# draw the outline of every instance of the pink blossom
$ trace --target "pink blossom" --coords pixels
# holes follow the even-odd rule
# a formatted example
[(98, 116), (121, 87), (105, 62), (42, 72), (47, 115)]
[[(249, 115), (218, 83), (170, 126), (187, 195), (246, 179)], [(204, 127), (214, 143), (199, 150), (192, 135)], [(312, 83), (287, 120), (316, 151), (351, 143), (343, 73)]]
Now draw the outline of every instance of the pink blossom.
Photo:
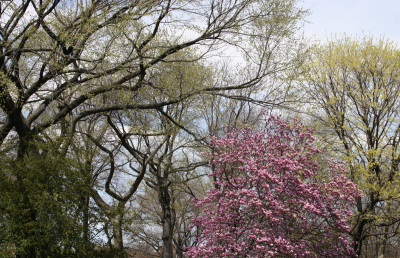
[(190, 257), (283, 257), (348, 257), (355, 255), (348, 241), (347, 235), (349, 228), (346, 221), (351, 212), (348, 207), (354, 204), (354, 197), (362, 195), (356, 186), (345, 177), (345, 167), (332, 161), (328, 160), (331, 177), (329, 182), (317, 181), (318, 164), (313, 156), (321, 152), (313, 144), (312, 129), (306, 128), (297, 119), (293, 127), (276, 116), (269, 116), (264, 130), (255, 130), (248, 128), (233, 130), (221, 139), (209, 138), (211, 145), (216, 153), (208, 156), (212, 159), (210, 163), (216, 165), (212, 175), (218, 178), (214, 188), (208, 191), (208, 195), (202, 199), (196, 199), (196, 206), (204, 210), (194, 218), (192, 224), (203, 231), (197, 240), (197, 246), (189, 248), (186, 254)]

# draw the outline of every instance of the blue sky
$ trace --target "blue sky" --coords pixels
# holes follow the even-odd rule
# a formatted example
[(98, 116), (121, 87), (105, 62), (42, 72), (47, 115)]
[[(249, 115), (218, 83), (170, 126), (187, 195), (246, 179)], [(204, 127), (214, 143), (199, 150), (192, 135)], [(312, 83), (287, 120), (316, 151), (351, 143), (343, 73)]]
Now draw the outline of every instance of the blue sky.
[(304, 32), (307, 37), (315, 36), (316, 39), (324, 40), (330, 38), (331, 34), (340, 33), (345, 33), (348, 35), (353, 35), (362, 36), (363, 34), (378, 37), (385, 36), (385, 38), (400, 43), (400, 0), (303, 0), (303, 7), (310, 10), (312, 14), (306, 18), (311, 23), (305, 25)]

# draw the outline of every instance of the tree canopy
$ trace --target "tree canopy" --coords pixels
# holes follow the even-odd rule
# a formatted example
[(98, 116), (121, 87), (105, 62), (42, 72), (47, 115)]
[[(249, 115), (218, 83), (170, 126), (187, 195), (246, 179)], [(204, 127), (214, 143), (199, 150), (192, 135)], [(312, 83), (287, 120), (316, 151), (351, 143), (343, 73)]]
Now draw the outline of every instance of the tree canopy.
[(329, 181), (317, 181), (318, 164), (313, 157), (319, 152), (313, 145), (312, 130), (305, 127), (296, 119), (293, 126), (277, 117), (269, 116), (264, 129), (256, 130), (249, 128), (234, 130), (220, 139), (214, 137), (210, 139), (212, 147), (217, 150), (211, 154), (211, 163), (216, 165), (212, 175), (218, 178), (214, 188), (208, 191), (206, 197), (197, 199), (196, 206), (202, 208), (200, 213), (192, 222), (203, 231), (198, 239), (199, 245), (189, 249), (188, 257), (348, 257), (355, 253), (348, 241), (346, 234), (349, 230), (346, 220), (352, 213), (350, 207), (361, 194), (353, 183), (346, 178), (344, 165), (329, 162), (331, 177)]
[(400, 159), (399, 142), (400, 122), (399, 118), (400, 68), (400, 51), (394, 43), (387, 40), (368, 37), (357, 39), (349, 37), (338, 39), (334, 38), (325, 44), (316, 46), (312, 49), (310, 57), (306, 63), (304, 75), (304, 89), (308, 95), (311, 105), (314, 109), (313, 116), (318, 118), (321, 128), (327, 133), (321, 134), (321, 140), (329, 150), (328, 154), (347, 161), (352, 180), (364, 193), (364, 197), (357, 198), (351, 232), (354, 250), (360, 255), (364, 241), (373, 236), (378, 236), (382, 239), (380, 247), (380, 255), (385, 254), (385, 246), (388, 239), (396, 235), (399, 221), (397, 200), (399, 196), (399, 165)]
[[(125, 204), (130, 202), (141, 184), (145, 174), (155, 172), (154, 166), (167, 141), (155, 143), (148, 140), (149, 134), (158, 133), (162, 139), (185, 137), (196, 141), (204, 137), (200, 120), (201, 100), (212, 98), (227, 98), (236, 101), (258, 101), (265, 104), (265, 98), (258, 99), (256, 92), (264, 88), (267, 81), (278, 78), (278, 74), (299, 65), (296, 33), (306, 12), (297, 6), (297, 0), (184, 1), (178, 0), (94, 0), (71, 1), (67, 0), (22, 0), (0, 2), (0, 144), (4, 166), (0, 175), (7, 183), (3, 189), (6, 194), (1, 197), (1, 216), (4, 220), (5, 234), (0, 234), (0, 250), (6, 250), (18, 257), (35, 257), (44, 255), (63, 256), (82, 256), (106, 250), (121, 256), (124, 251), (123, 238), (124, 224), (128, 218)], [(183, 119), (176, 119), (169, 111), (187, 106)], [(229, 49), (241, 60), (235, 64), (223, 56)], [(137, 137), (149, 144), (149, 154), (136, 146)], [(169, 125), (169, 130), (160, 130), (162, 122)], [(253, 93), (244, 96), (240, 90), (247, 90)], [(269, 99), (268, 105), (275, 105), (275, 100)], [(166, 179), (161, 183), (166, 186), (170, 183)], [(172, 191), (165, 186), (162, 191)], [(188, 170), (192, 169), (193, 164), (188, 164)], [(53, 226), (44, 227), (47, 222)]]

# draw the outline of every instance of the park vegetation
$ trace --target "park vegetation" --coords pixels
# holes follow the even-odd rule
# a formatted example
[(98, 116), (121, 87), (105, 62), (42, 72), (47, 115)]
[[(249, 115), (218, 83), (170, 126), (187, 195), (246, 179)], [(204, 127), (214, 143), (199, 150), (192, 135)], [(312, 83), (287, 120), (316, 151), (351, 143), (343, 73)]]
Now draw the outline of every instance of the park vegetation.
[(400, 52), (392, 41), (372, 38), (334, 38), (325, 44), (311, 44), (298, 33), (308, 13), (297, 0), (157, 0), (19, 0), (0, 2), (0, 257), (36, 258), (43, 257), (158, 257), (166, 258), (211, 257), (398, 257), (400, 253), (399, 225), (400, 101)]

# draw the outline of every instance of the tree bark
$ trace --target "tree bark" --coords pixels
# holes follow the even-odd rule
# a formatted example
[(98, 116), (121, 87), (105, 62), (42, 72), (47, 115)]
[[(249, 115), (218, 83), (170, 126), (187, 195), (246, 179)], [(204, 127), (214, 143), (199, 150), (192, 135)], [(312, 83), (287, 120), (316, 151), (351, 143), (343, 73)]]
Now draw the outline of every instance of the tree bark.
[(384, 258), (385, 256), (386, 247), (388, 238), (389, 226), (385, 226), (385, 230), (384, 228), (385, 235), (384, 233), (383, 237), (380, 247), (379, 245), (378, 258)]
[[(123, 252), (124, 247), (123, 246), (123, 240), (122, 223), (123, 217), (125, 210), (125, 203), (127, 203), (123, 201), (119, 201), (118, 204), (116, 211), (111, 210), (111, 207), (106, 203), (104, 201), (101, 197), (96, 190), (93, 189), (92, 192), (91, 196), (99, 207), (105, 212), (107, 216), (110, 220), (112, 224), (113, 230), (113, 241), (114, 239), (113, 248), (114, 248), (122, 252)], [(116, 212), (116, 214), (115, 215), (112, 213)]]
[(119, 250), (122, 251), (123, 251), (123, 244), (122, 225), (122, 216), (123, 215), (119, 214), (116, 216), (110, 221), (112, 221), (114, 237), (114, 248)]
[(176, 258), (184, 258), (183, 253), (183, 245), (182, 241), (181, 236), (179, 233), (178, 235), (177, 247), (176, 252)]
[(162, 257), (165, 258), (173, 258), (173, 225), (171, 209), (171, 200), (170, 195), (168, 191), (168, 187), (164, 186), (165, 187), (161, 187), (159, 195), (160, 195), (160, 201), (162, 208), (162, 220), (161, 220), (163, 228), (163, 232), (162, 236), (163, 246)]

